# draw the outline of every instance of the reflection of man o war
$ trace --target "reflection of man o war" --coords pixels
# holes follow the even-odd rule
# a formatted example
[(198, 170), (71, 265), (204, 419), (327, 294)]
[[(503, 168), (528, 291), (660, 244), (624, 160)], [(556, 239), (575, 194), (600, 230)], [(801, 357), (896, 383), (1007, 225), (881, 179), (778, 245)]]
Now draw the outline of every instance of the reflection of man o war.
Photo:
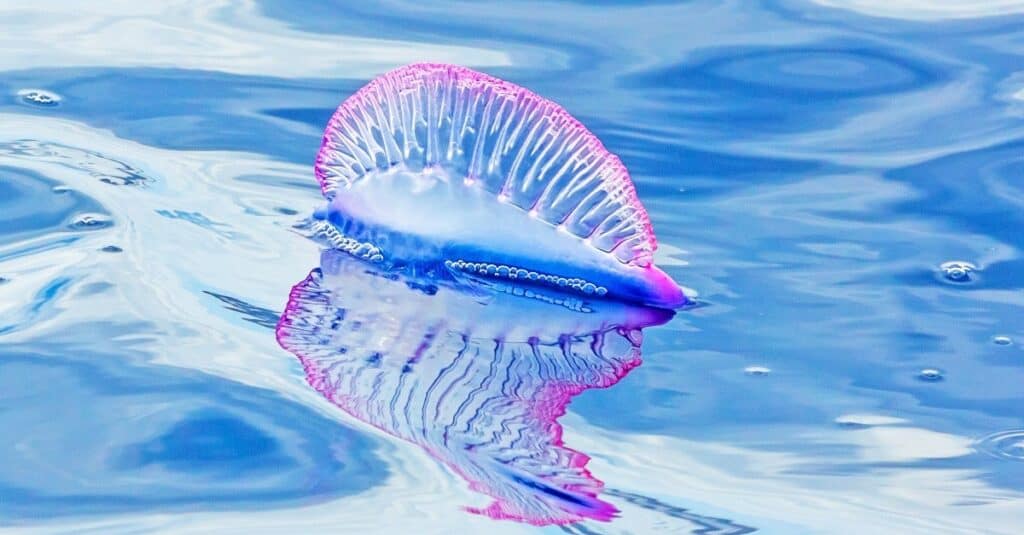
[(415, 64), (392, 71), (370, 82), (340, 106), (327, 126), (315, 170), (329, 205), (318, 213), (320, 231), (340, 249), (368, 260), (441, 279), (467, 273), (507, 281), (521, 287), (554, 288), (584, 296), (603, 296), (672, 309), (687, 303), (681, 289), (651, 261), (657, 244), (648, 215), (639, 200), (626, 168), (594, 135), (559, 106), (523, 88), (462, 67), (434, 64)]
[(276, 332), (280, 345), (301, 359), (310, 385), (347, 413), (387, 433), (418, 445), (468, 482), (471, 489), (494, 498), (490, 506), (468, 510), (495, 518), (512, 519), (537, 524), (564, 524), (586, 519), (609, 520), (617, 510), (597, 497), (603, 486), (586, 468), (589, 457), (562, 444), (562, 428), (557, 421), (572, 398), (586, 389), (611, 387), (640, 362), (640, 329), (669, 320), (672, 312), (606, 300), (583, 301), (571, 294), (554, 291), (509, 292), (507, 283), (485, 278), (428, 285), (329, 249), (322, 255), (322, 266), (294, 287)]

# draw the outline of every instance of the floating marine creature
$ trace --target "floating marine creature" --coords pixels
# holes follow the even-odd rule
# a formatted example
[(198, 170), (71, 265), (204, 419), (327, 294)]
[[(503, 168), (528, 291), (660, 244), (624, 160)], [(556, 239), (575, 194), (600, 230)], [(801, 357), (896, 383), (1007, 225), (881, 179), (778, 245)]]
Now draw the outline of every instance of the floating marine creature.
[(328, 204), (316, 214), (320, 231), (334, 247), (384, 267), (431, 278), (488, 277), (522, 287), (555, 289), (585, 297), (599, 297), (675, 309), (688, 302), (679, 286), (652, 262), (657, 244), (650, 221), (625, 167), (594, 135), (558, 105), (516, 85), (462, 67), (439, 64), (413, 64), (379, 76), (340, 105), (327, 126), (314, 169)]
[(328, 243), (319, 267), (293, 289), (276, 331), (280, 345), (301, 359), (309, 384), (348, 415), (420, 447), (468, 482), (472, 490), (492, 497), (492, 503), (471, 512), (541, 525), (612, 519), (617, 509), (599, 497), (604, 485), (585, 468), (589, 457), (564, 445), (559, 419), (572, 397), (587, 389), (610, 387), (640, 363), (641, 328), (666, 322), (687, 300), (679, 286), (652, 263), (657, 240), (624, 165), (563, 108), (523, 88), (462, 67), (417, 63), (376, 78), (341, 105), (327, 127), (314, 169), (328, 204), (314, 214), (316, 233)]

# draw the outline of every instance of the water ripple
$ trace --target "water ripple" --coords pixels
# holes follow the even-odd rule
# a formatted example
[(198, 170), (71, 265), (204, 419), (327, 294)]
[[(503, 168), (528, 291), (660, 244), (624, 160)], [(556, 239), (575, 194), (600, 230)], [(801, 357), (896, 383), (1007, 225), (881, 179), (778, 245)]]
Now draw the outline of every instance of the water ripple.
[(76, 171), (84, 171), (102, 182), (113, 185), (125, 185), (134, 186), (144, 184), (153, 180), (144, 175), (142, 171), (129, 164), (115, 160), (95, 151), (67, 146), (62, 144), (35, 140), (17, 140), (0, 143), (0, 155), (7, 156), (16, 159), (56, 163)]
[(1013, 461), (1024, 462), (1024, 429), (1015, 429), (998, 432), (984, 437), (977, 442), (975, 446), (978, 450), (999, 459)]

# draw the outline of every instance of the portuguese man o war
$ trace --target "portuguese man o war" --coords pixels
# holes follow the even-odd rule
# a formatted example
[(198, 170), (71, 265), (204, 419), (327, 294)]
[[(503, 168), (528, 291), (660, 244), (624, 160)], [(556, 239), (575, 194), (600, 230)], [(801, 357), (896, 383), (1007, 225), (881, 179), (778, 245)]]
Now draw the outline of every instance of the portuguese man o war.
[(611, 387), (640, 363), (641, 329), (668, 321), (674, 312), (604, 299), (585, 304), (573, 293), (558, 290), (526, 289), (492, 277), (428, 284), (394, 271), (385, 270), (335, 249), (324, 250), (320, 265), (293, 289), (276, 331), (279, 344), (301, 360), (309, 384), (348, 415), (419, 447), (469, 483), (469, 488), (493, 499), (490, 505), (466, 510), (498, 519), (509, 519), (537, 525), (563, 525), (589, 519), (608, 522), (618, 513), (614, 506), (598, 498), (604, 485), (587, 470), (588, 456), (565, 445), (558, 421), (572, 398), (587, 389)]
[(673, 309), (688, 303), (681, 288), (652, 262), (657, 244), (650, 220), (624, 165), (593, 134), (558, 105), (516, 85), (462, 67), (440, 64), (413, 64), (377, 77), (340, 105), (328, 123), (314, 169), (328, 205), (315, 213), (319, 232), (338, 249), (395, 271), (436, 279), (491, 278), (523, 288), (554, 289), (587, 298), (605, 298)]
[(559, 420), (572, 398), (587, 389), (611, 387), (641, 362), (641, 329), (666, 322), (687, 300), (679, 286), (652, 263), (656, 242), (649, 218), (622, 163), (565, 110), (521, 87), (457, 66), (418, 63), (392, 71), (370, 82), (341, 105), (328, 124), (314, 170), (328, 205), (314, 214), (313, 234), (325, 244), (320, 266), (294, 287), (276, 329), (278, 343), (301, 360), (309, 384), (348, 415), (421, 448), (468, 482), (470, 488), (493, 499), (490, 505), (466, 510), (498, 519), (511, 519), (537, 525), (563, 525), (589, 519), (608, 522), (618, 510), (599, 496), (604, 485), (585, 468), (589, 457), (564, 445)]

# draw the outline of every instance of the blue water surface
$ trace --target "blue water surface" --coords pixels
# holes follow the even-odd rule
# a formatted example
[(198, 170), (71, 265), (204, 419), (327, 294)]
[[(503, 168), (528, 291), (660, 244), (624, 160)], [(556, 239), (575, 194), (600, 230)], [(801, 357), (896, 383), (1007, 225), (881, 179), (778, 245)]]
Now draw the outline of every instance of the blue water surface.
[[(320, 2), (218, 2), (0, 4), (0, 454), (0, 529), (14, 532), (185, 533), (1021, 533), (1024, 514), (1024, 2), (969, 0), (668, 1)], [(587, 467), (618, 514), (566, 525), (493, 519), (463, 509), (486, 507), (489, 499), (449, 457), (338, 409), (309, 385), (303, 365), (276, 342), (274, 328), (294, 285), (320, 264), (320, 245), (310, 239), (308, 216), (322, 200), (311, 170), (325, 122), (341, 101), (377, 74), (417, 60), (458, 63), (513, 81), (560, 103), (591, 129), (628, 166), (660, 240), (656, 263), (697, 294), (697, 305), (644, 332), (642, 364), (617, 379), (573, 393), (557, 436), (590, 459)]]

